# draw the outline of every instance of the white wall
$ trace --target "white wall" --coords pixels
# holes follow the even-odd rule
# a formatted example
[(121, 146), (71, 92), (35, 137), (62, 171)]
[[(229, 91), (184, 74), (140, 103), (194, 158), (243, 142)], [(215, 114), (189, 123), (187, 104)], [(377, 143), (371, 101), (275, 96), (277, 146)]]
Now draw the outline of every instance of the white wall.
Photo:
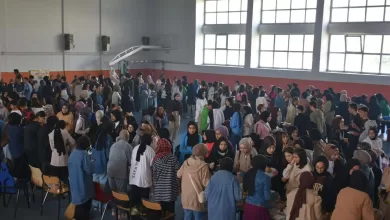
[[(108, 69), (108, 62), (118, 53), (132, 46), (139, 45), (141, 41), (141, 37), (146, 35), (147, 29), (146, 23), (147, 19), (147, 0), (64, 0), (62, 9), (62, 0), (0, 0), (0, 52), (6, 52), (0, 55), (0, 72), (9, 72), (16, 68), (22, 71), (37, 69), (46, 69), (54, 71), (63, 71), (63, 58), (62, 54), (63, 42), (61, 36), (63, 27), (65, 33), (73, 33), (75, 49), (66, 53), (64, 66), (65, 70), (93, 70)], [(107, 35), (111, 37), (111, 50), (104, 55), (100, 55), (100, 30), (102, 35)], [(133, 59), (144, 58), (146, 54), (139, 54)], [(63, 20), (64, 26), (62, 26), (62, 10), (64, 14)]]
[(164, 34), (173, 36), (174, 40), (172, 44), (173, 50), (168, 53), (160, 52), (156, 54), (154, 58), (177, 63), (178, 64), (167, 64), (165, 69), (190, 72), (198, 72), (231, 75), (240, 75), (257, 76), (279, 78), (304, 79), (309, 80), (362, 83), (384, 85), (390, 85), (390, 76), (368, 75), (357, 75), (333, 73), (328, 73), (305, 71), (294, 71), (272, 70), (262, 69), (240, 68), (225, 67), (205, 66), (200, 66), (194, 65), (195, 37), (195, 17), (196, 1), (203, 1), (201, 0), (149, 0), (154, 7), (151, 14), (155, 16), (155, 20), (149, 21), (148, 26), (153, 27), (149, 31), (150, 36), (156, 36)]

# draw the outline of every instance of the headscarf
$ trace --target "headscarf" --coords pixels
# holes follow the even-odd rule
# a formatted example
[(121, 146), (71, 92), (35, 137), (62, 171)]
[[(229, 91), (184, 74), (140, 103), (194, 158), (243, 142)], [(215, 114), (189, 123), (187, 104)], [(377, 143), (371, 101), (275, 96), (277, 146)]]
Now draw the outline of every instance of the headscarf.
[(245, 148), (249, 149), (248, 150), (249, 155), (251, 152), (251, 148), (252, 148), (250, 139), (248, 138), (242, 138), (239, 143), (239, 145), (243, 144), (245, 147)]
[[(187, 141), (186, 146), (193, 146), (199, 143), (199, 139), (198, 128), (196, 123), (192, 121), (190, 121), (187, 125)], [(194, 126), (195, 126), (196, 130), (194, 134), (190, 134), (188, 131), (188, 129), (191, 125)]]
[(102, 117), (103, 119), (104, 114), (105, 113), (101, 110), (99, 110), (95, 112), (95, 116), (98, 126), (101, 122)]
[(172, 146), (170, 142), (166, 139), (162, 138), (160, 138), (157, 143), (157, 148), (155, 150), (155, 156), (152, 163), (153, 163), (159, 159), (171, 154)]
[(346, 90), (342, 90), (340, 93), (340, 94), (345, 95), (347, 95), (347, 91)]
[(328, 174), (327, 170), (329, 166), (329, 162), (327, 158), (325, 156), (321, 155), (322, 156), (317, 157), (317, 159), (314, 164), (315, 165), (320, 162), (322, 162), (323, 163), (325, 167), (324, 168), (324, 172), (322, 173), (318, 173), (316, 169), (314, 167), (314, 170), (313, 175), (316, 176), (327, 176)]
[(89, 98), (89, 91), (87, 90), (82, 90), (80, 93), (80, 98), (86, 100)]
[(209, 130), (211, 129), (205, 131), (206, 140), (204, 141), (207, 143), (214, 143), (216, 142), (215, 131), (213, 130)]
[(244, 191), (248, 191), (248, 195), (250, 196), (254, 195), (255, 189), (255, 181), (257, 173), (257, 171), (262, 171), (263, 173), (268, 163), (268, 159), (263, 155), (257, 155), (251, 159), (251, 164), (252, 168), (244, 175), (243, 186)]
[(370, 167), (371, 167), (375, 166), (376, 162), (377, 158), (378, 160), (378, 155), (375, 151), (371, 150), (366, 150), (366, 152), (370, 155), (371, 159), (371, 162), (367, 165)]
[[(223, 137), (219, 138), (221, 139), (216, 140), (216, 143), (215, 141), (212, 151), (216, 154), (220, 154), (218, 155), (224, 156), (230, 151), (228, 150), (232, 150), (233, 148), (231, 144), (227, 138)], [(227, 148), (224, 151), (220, 150), (219, 145), (222, 143), (220, 142), (225, 142), (227, 144)]]
[(354, 189), (358, 190), (362, 192), (366, 192), (367, 187), (368, 183), (367, 177), (365, 175), (362, 171), (358, 170), (352, 173), (350, 177), (350, 182), (349, 186)]
[(122, 113), (118, 110), (114, 110), (110, 113), (115, 116), (116, 119), (115, 122), (122, 121)]
[(371, 157), (369, 153), (363, 150), (355, 150), (353, 154), (353, 158), (359, 160), (361, 166), (368, 165), (371, 161)]
[(208, 152), (208, 149), (206, 145), (202, 143), (198, 143), (200, 144), (197, 144), (193, 147), (192, 152), (192, 156), (199, 158), (204, 159)]
[(294, 199), (294, 201), (290, 214), (290, 219), (288, 220), (294, 220), (298, 218), (299, 216), (299, 211), (304, 204), (306, 204), (306, 193), (307, 189), (313, 189), (314, 182), (314, 178), (312, 174), (309, 172), (302, 172), (299, 178), (300, 183)]
[(118, 137), (116, 139), (117, 142), (121, 140), (125, 141), (126, 142), (130, 141), (129, 140), (129, 132), (126, 130), (121, 130)]
[(52, 105), (48, 104), (44, 106), (43, 107), (44, 111), (45, 109), (45, 113), (47, 116), (51, 116), (54, 115), (54, 111)]
[(324, 153), (328, 160), (330, 160), (333, 158), (331, 157), (335, 155), (337, 151), (337, 147), (332, 144), (326, 144), (326, 146), (324, 148)]
[(229, 136), (229, 132), (227, 127), (222, 125), (219, 126), (219, 127), (215, 129), (217, 131), (218, 130), (221, 134), (222, 137), (228, 138)]

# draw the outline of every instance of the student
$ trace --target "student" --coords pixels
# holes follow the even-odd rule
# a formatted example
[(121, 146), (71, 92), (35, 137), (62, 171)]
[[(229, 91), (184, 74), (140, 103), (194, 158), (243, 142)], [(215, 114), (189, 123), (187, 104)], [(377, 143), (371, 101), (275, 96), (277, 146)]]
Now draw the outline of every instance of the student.
[(287, 181), (286, 186), (286, 190), (287, 194), (293, 190), (298, 188), (300, 183), (300, 175), (304, 172), (311, 172), (311, 168), (307, 160), (306, 150), (299, 148), (294, 150), (293, 159), (293, 166), (288, 167), (283, 171), (284, 175), (284, 179), (283, 180)]
[(315, 162), (314, 165), (313, 175), (314, 177), (314, 186), (313, 188), (318, 194), (322, 199), (322, 211), (326, 213), (327, 212), (332, 212), (334, 207), (330, 198), (330, 191), (332, 186), (333, 178), (329, 172), (327, 170), (329, 166), (329, 164), (328, 159), (324, 156), (319, 156)]
[(243, 189), (248, 192), (248, 196), (245, 203), (244, 209), (244, 213), (243, 220), (255, 220), (259, 219), (266, 220), (272, 220), (268, 209), (269, 201), (271, 198), (271, 179), (265, 172), (268, 161), (263, 155), (257, 155), (252, 159), (251, 164), (252, 168), (245, 174), (243, 184)]
[(331, 220), (338, 220), (340, 219), (345, 220), (355, 220), (359, 219), (364, 220), (374, 220), (374, 213), (373, 204), (370, 198), (366, 192), (367, 184), (367, 180), (364, 174), (360, 171), (354, 171), (351, 175), (349, 186), (345, 188), (340, 191), (337, 197), (336, 207), (332, 215)]
[(190, 121), (187, 125), (187, 133), (183, 138), (180, 144), (179, 150), (180, 152), (179, 161), (179, 165), (182, 165), (185, 160), (192, 154), (192, 148), (197, 144), (202, 143), (202, 136), (198, 133), (198, 129), (196, 123), (192, 121)]
[(69, 175), (69, 179), (71, 194), (71, 200), (72, 204), (76, 205), (74, 219), (78, 220), (82, 220), (89, 219), (90, 217), (91, 202), (94, 197), (94, 193), (92, 163), (91, 159), (88, 154), (86, 150), (90, 147), (91, 143), (89, 138), (83, 135), (77, 139), (76, 144), (76, 149), (71, 153), (68, 161)]
[(68, 181), (68, 157), (69, 153), (75, 145), (75, 141), (66, 130), (66, 125), (65, 121), (61, 120), (57, 122), (54, 130), (49, 135), (49, 141), (52, 152), (51, 157), (51, 171), (52, 175), (59, 177), (59, 179), (65, 183), (69, 182)]
[(297, 189), (292, 190), (291, 192), (287, 194), (287, 198), (286, 211), (287, 214), (286, 219), (293, 220), (317, 220), (321, 219), (322, 214), (321, 203), (322, 202), (321, 197), (317, 195), (317, 192), (313, 188), (314, 182), (314, 178), (311, 173), (306, 171), (301, 174), (299, 178), (300, 183)]
[(213, 210), (208, 212), (208, 220), (217, 220), (221, 219), (228, 220), (236, 220), (236, 203), (242, 199), (242, 191), (238, 181), (236, 177), (232, 174), (234, 162), (231, 158), (226, 157), (220, 160), (220, 170), (213, 175), (210, 180), (205, 190), (205, 196), (208, 202), (208, 210)]
[(207, 147), (203, 144), (198, 144), (193, 147), (192, 151), (192, 155), (186, 160), (177, 173), (177, 177), (181, 179), (182, 192), (181, 196), (182, 200), (182, 204), (184, 211), (184, 220), (202, 220), (206, 213), (205, 205), (198, 201), (198, 194), (204, 190), (208, 184), (211, 175), (207, 163), (203, 161), (207, 153)]
[(249, 138), (243, 138), (239, 143), (239, 150), (236, 154), (234, 161), (234, 170), (237, 174), (237, 176), (242, 177), (244, 176), (247, 171), (251, 168), (251, 163), (252, 157), (256, 156), (257, 154), (256, 150), (251, 146), (251, 142)]

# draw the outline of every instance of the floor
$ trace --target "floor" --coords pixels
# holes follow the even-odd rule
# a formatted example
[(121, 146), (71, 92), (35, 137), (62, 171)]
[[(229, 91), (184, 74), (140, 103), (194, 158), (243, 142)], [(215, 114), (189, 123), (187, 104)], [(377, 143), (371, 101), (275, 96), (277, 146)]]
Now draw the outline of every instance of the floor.
[[(52, 220), (56, 219), (57, 213), (58, 200), (49, 196), (47, 201), (44, 207), (44, 212), (42, 217), (40, 214), (40, 204), (41, 199), (40, 192), (38, 192), (36, 197), (36, 201), (31, 203), (30, 208), (27, 208), (27, 201), (25, 197), (21, 193), (16, 219), (19, 220)], [(11, 200), (10, 204), (8, 208), (4, 208), (4, 207), (0, 198), (0, 220), (9, 220), (13, 219), (14, 207), (16, 200), (14, 195)], [(179, 143), (179, 141), (186, 132), (186, 126), (190, 119), (186, 117), (182, 118), (178, 137), (175, 141), (175, 143)], [(180, 196), (176, 203), (176, 220), (183, 220), (183, 210), (181, 206), (181, 201)], [(61, 204), (60, 219), (64, 219), (63, 214), (65, 210), (68, 203), (68, 199), (66, 198), (61, 200)], [(104, 218), (105, 220), (116, 219), (111, 214), (110, 209), (106, 214)], [(390, 144), (385, 142), (384, 149), (387, 155), (390, 155)], [(101, 216), (99, 212), (95, 211), (93, 219), (100, 219)]]

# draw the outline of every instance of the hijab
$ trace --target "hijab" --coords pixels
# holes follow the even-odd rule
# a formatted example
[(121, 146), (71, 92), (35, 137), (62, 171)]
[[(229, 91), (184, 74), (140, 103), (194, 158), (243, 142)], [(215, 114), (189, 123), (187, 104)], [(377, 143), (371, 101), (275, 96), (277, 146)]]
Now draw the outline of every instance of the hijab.
[(268, 162), (267, 158), (263, 155), (258, 155), (254, 157), (253, 157), (251, 161), (251, 164), (252, 168), (244, 175), (243, 186), (244, 191), (247, 191), (249, 196), (250, 196), (254, 195), (255, 189), (255, 180), (257, 173), (257, 171), (262, 171), (263, 173), (265, 169)]
[(228, 138), (229, 136), (229, 132), (227, 127), (222, 125), (219, 126), (219, 127), (215, 129), (215, 130), (220, 132), (222, 137)]
[(151, 135), (145, 134), (141, 136), (141, 139), (139, 147), (137, 151), (136, 157), (136, 161), (139, 162), (140, 162), (140, 156), (144, 154), (145, 151), (147, 146), (150, 146), (151, 142), (152, 144), (152, 139)]
[(302, 206), (307, 203), (306, 199), (306, 195), (307, 189), (313, 189), (314, 182), (314, 178), (312, 174), (309, 172), (302, 172), (299, 178), (300, 183), (294, 199), (294, 201), (290, 214), (290, 219), (287, 220), (294, 220), (298, 218), (299, 216), (299, 212)]
[[(227, 138), (223, 137), (221, 137), (221, 138), (217, 140), (214, 144), (213, 148), (213, 152), (222, 156), (224, 156), (228, 154), (229, 150), (233, 149), (232, 145), (231, 144)], [(227, 148), (225, 150), (221, 150), (219, 147), (221, 143), (221, 142), (225, 142), (227, 144)]]
[(362, 171), (358, 170), (352, 173), (350, 177), (350, 182), (349, 187), (353, 188), (354, 189), (358, 190), (362, 192), (366, 192), (367, 187), (368, 183), (367, 177), (365, 175)]
[(318, 173), (316, 169), (315, 170), (315, 166), (314, 169), (313, 175), (316, 177), (317, 176), (328, 176), (329, 173), (327, 171), (329, 166), (329, 162), (327, 158), (325, 156), (321, 155), (322, 156), (317, 157), (317, 159), (314, 164), (314, 166), (318, 163), (321, 162), (323, 163), (325, 167), (324, 168), (324, 172), (320, 173)]
[(371, 157), (369, 153), (367, 151), (363, 150), (355, 150), (353, 154), (353, 158), (358, 160), (359, 161), (361, 166), (368, 165), (369, 165), (371, 161)]
[(209, 130), (211, 129), (205, 131), (206, 140), (204, 141), (207, 143), (214, 143), (216, 142), (215, 131), (213, 130)]
[(194, 156), (196, 158), (204, 159), (208, 152), (207, 146), (205, 144), (201, 143), (197, 144), (193, 147), (192, 152), (192, 156)]
[(129, 132), (126, 130), (121, 130), (121, 133), (120, 131), (119, 135), (116, 140), (117, 141), (124, 140), (122, 141), (128, 142), (129, 140)]
[[(199, 143), (199, 139), (198, 128), (196, 123), (192, 121), (190, 121), (187, 126), (187, 141), (186, 146), (194, 146)], [(194, 134), (190, 134), (188, 131), (188, 129), (191, 125), (194, 126), (195, 126), (196, 130)]]
[(171, 154), (172, 146), (170, 142), (166, 139), (162, 138), (158, 140), (157, 144), (157, 148), (155, 150), (155, 156), (152, 163), (153, 163), (159, 159)]
[(90, 128), (91, 127), (91, 123), (89, 119), (91, 113), (91, 109), (87, 107), (83, 107), (85, 108), (80, 109), (79, 113), (81, 118), (83, 119), (84, 123), (84, 129)]

